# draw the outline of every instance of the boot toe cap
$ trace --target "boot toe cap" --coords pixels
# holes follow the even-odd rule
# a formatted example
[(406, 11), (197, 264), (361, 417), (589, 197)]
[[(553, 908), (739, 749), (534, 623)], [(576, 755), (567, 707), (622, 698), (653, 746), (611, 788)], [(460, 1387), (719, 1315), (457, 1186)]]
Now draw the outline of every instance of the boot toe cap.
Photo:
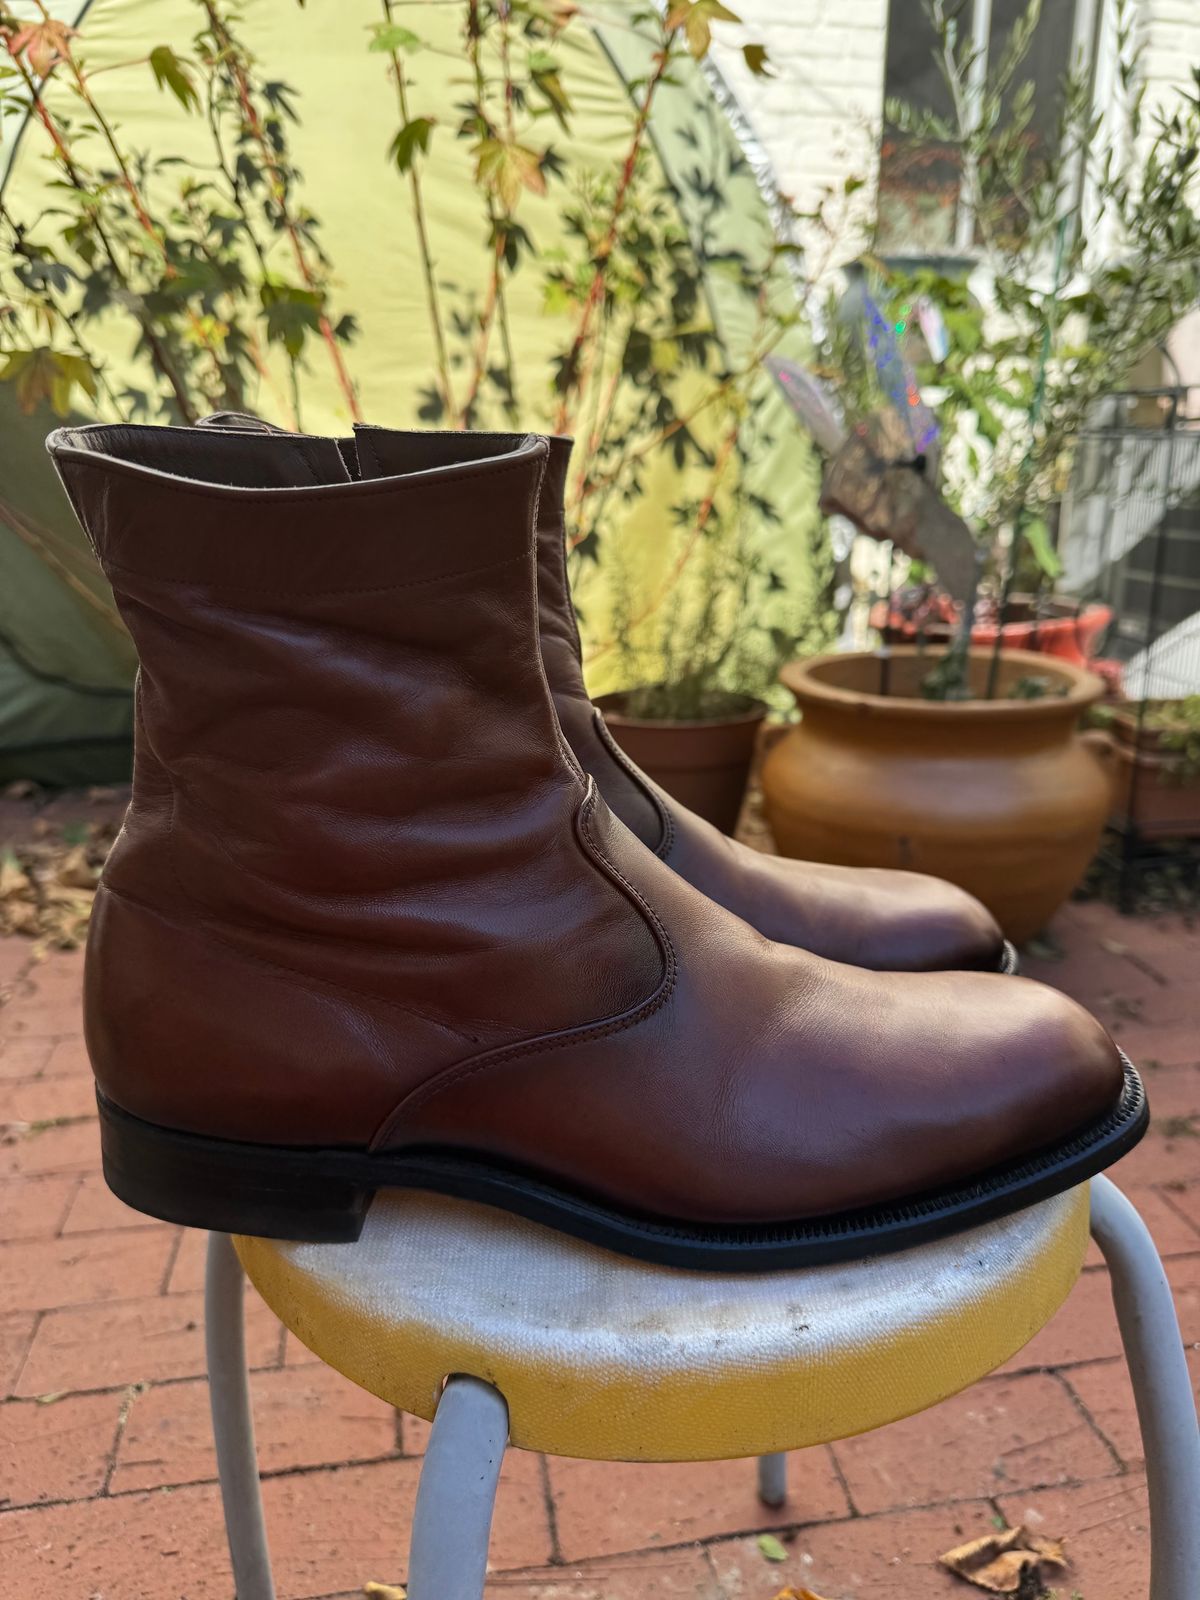
[(943, 880), (917, 873), (895, 873), (894, 900), (889, 896), (890, 917), (884, 911), (876, 925), (875, 967), (912, 971), (998, 969), (1004, 948), (1004, 934), (993, 916), (981, 902), (962, 888)]
[(988, 909), (964, 888), (927, 874), (900, 870), (848, 867), (765, 858), (771, 880), (760, 897), (750, 921), (777, 942), (797, 946), (828, 959), (878, 971), (905, 972), (999, 970), (1004, 950), (1004, 933)]
[(1015, 1038), (1029, 1092), (1023, 1107), (1027, 1139), (1044, 1144), (1100, 1118), (1119, 1103), (1124, 1089), (1125, 1071), (1123, 1057), (1104, 1027), (1079, 1004), (1054, 990), (1028, 980), (1018, 980), (1022, 1001)]
[(958, 979), (977, 993), (963, 995), (958, 1042), (950, 1047), (940, 1072), (940, 1104), (917, 1105), (909, 1182), (913, 1192), (963, 1182), (982, 1174), (1018, 1167), (1071, 1145), (1079, 1135), (1096, 1126), (1121, 1104), (1125, 1080), (1123, 1058), (1104, 1028), (1078, 1004), (1057, 992), (1028, 980), (984, 976)]
[[(888, 1206), (985, 1180), (1023, 1183), (1065, 1164), (1081, 1136), (1096, 1135), (1104, 1119), (1121, 1105), (1125, 1081), (1124, 1060), (1104, 1029), (1074, 1001), (1038, 983), (991, 974), (905, 975), (886, 980), (890, 1002), (879, 1017), (869, 1056), (851, 1029), (826, 1057), (829, 1070), (822, 1075), (819, 1119), (811, 1099), (800, 1094), (792, 1111), (790, 1150), (777, 1149), (779, 1182), (770, 1184), (776, 1215), (802, 1215)], [(870, 1014), (847, 1003), (845, 1016)], [(1091, 1171), (1106, 1164), (1099, 1154)]]

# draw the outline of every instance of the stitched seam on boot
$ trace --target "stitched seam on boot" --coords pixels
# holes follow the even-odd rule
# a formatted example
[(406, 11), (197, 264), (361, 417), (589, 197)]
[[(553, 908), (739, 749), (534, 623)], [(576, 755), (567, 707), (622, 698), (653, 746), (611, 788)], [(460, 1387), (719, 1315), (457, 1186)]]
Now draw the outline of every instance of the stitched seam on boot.
[(536, 1054), (620, 1033), (645, 1021), (668, 1002), (678, 978), (678, 962), (670, 936), (651, 906), (599, 847), (591, 830), (591, 815), (595, 808), (597, 792), (594, 781), (589, 779), (590, 791), (579, 813), (579, 824), (586, 846), (606, 874), (617, 880), (651, 925), (659, 941), (665, 964), (664, 977), (657, 990), (634, 1010), (609, 1019), (495, 1049), (478, 1058), (450, 1066), (411, 1092), (394, 1110), (370, 1142), (372, 1151), (387, 1143), (402, 1115), (411, 1112), (445, 1090), (457, 1087), (476, 1074)]
[[(349, 504), (389, 494), (406, 496), (428, 488), (478, 478), (486, 486), (497, 478), (528, 469), (537, 451), (500, 466), (483, 467), (475, 460), (439, 470), (440, 475), (435, 481), (418, 474), (375, 480), (348, 480), (329, 485), (251, 489), (243, 486), (211, 484), (203, 480), (170, 475), (160, 468), (148, 467), (73, 443), (56, 447), (55, 455), (94, 472), (145, 481), (147, 477), (160, 486), (167, 480), (173, 492), (220, 503), (244, 497), (248, 502), (287, 504), (292, 498), (307, 503), (345, 498)], [(422, 480), (415, 489), (411, 486), (419, 476)], [(151, 427), (132, 423), (126, 427)]]
[(568, 564), (568, 551), (564, 518), (562, 524), (556, 524), (555, 531), (557, 535), (555, 542), (558, 569), (557, 576), (565, 602), (565, 606), (569, 617), (574, 643), (574, 653), (581, 670), (583, 663), (583, 646), (571, 592)]
[(675, 841), (675, 827), (670, 810), (646, 782), (640, 770), (619, 746), (605, 723), (602, 712), (593, 705), (592, 713), (597, 722), (599, 737), (611, 756), (645, 797), (660, 820), (662, 831), (662, 837), (653, 852), (656, 856), (665, 861), (673, 848)]

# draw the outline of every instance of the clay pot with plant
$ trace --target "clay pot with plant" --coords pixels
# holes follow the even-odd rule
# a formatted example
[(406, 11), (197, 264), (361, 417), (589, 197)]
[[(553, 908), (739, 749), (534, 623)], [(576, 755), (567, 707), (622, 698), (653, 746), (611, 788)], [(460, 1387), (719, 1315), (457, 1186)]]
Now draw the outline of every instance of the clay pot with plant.
[(1092, 716), (1096, 746), (1107, 757), (1111, 768), (1112, 822), (1123, 828), (1133, 827), (1145, 839), (1179, 839), (1200, 837), (1200, 694), (1176, 699), (1157, 699), (1113, 707), (1098, 707)]
[[(1098, 602), (1085, 602), (1052, 593), (1048, 595), (1015, 594), (1010, 597), (1002, 630), (1002, 646), (1055, 656), (1087, 669), (1113, 619), (1112, 607)], [(908, 584), (871, 608), (870, 625), (879, 630), (886, 644), (948, 644), (954, 635), (957, 618), (953, 604), (932, 584)], [(995, 644), (997, 624), (994, 605), (989, 609), (986, 601), (977, 605), (971, 644), (985, 649)]]
[(1082, 877), (1098, 845), (1111, 802), (1108, 762), (1076, 728), (1081, 714), (1103, 695), (1103, 682), (1069, 663), (1029, 652), (1003, 651), (991, 697), (986, 693), (994, 668), (992, 651), (972, 650), (966, 660), (969, 699), (929, 699), (921, 687), (940, 658), (903, 645), (883, 661), (870, 651), (821, 656), (786, 666), (780, 676), (801, 709), (801, 721), (772, 748), (763, 765), (765, 815), (784, 855), (854, 865), (918, 870), (958, 883), (988, 906), (1008, 937), (1018, 944), (1037, 933)]
[[(1200, 98), (1150, 130), (1135, 92), (1112, 108), (1125, 159), (1094, 134), (1086, 82), (1066, 83), (1056, 150), (1072, 152), (1088, 181), (1065, 194), (1060, 161), (1028, 145), (1028, 114), (1034, 90), (1016, 80), (1034, 29), (1019, 22), (1002, 53), (1004, 80), (974, 84), (973, 45), (958, 34), (949, 8), (935, 5), (936, 64), (946, 80), (951, 119), (889, 102), (886, 120), (903, 138), (935, 139), (962, 173), (961, 197), (990, 276), (991, 309), (983, 309), (962, 281), (927, 267), (906, 276), (888, 271), (875, 255), (856, 321), (827, 315), (812, 369), (782, 372), (780, 381), (826, 458), (821, 509), (848, 518), (860, 532), (935, 573), (952, 623), (950, 639), (937, 650), (911, 646), (796, 662), (781, 673), (801, 708), (801, 721), (772, 749), (762, 773), (766, 815), (785, 854), (863, 866), (909, 866), (954, 880), (984, 901), (1015, 941), (1034, 935), (1083, 874), (1108, 816), (1111, 760), (1076, 728), (1081, 714), (1103, 694), (1102, 682), (1066, 659), (1007, 648), (1012, 597), (1053, 584), (1061, 572), (1050, 534), (1053, 505), (1069, 470), (1073, 441), (1095, 405), (1195, 302), (1200, 283), (1200, 216), (1191, 197), (1200, 162)], [(1125, 253), (1094, 262), (1081, 207), (1086, 192), (1111, 219)], [(993, 607), (990, 648), (971, 648), (983, 596)], [(1121, 58), (1133, 48), (1126, 19), (1119, 19)]]
[(697, 704), (695, 717), (683, 719), (675, 709), (674, 686), (663, 684), (602, 695), (596, 702), (612, 735), (628, 756), (672, 797), (729, 835), (737, 826), (760, 729), (768, 709), (765, 702), (753, 696), (714, 689)]
[[(759, 579), (755, 563), (742, 545), (737, 528), (711, 523), (708, 541), (700, 557), (696, 583), (685, 592), (672, 591), (652, 616), (633, 610), (618, 587), (612, 635), (629, 688), (597, 697), (597, 704), (614, 739), (667, 793), (730, 835), (738, 821), (760, 732), (769, 707), (761, 695), (771, 682), (792, 641), (755, 625), (746, 615), (745, 594)], [(726, 512), (731, 521), (736, 518), (736, 504)]]

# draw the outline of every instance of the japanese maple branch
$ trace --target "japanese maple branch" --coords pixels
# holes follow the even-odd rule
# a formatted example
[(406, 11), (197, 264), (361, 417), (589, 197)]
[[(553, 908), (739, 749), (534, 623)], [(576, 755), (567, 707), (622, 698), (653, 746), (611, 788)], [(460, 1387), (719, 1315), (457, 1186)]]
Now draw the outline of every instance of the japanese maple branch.
[[(492, 327), (499, 315), (508, 369), (509, 390), (512, 394), (514, 379), (503, 278), (506, 235), (492, 190), (486, 189), (486, 206), (490, 237), (493, 244), (492, 264), (476, 336), (472, 366), (466, 394), (458, 421), (460, 427), (469, 427), (486, 367)], [(475, 83), (477, 109), (481, 136), (493, 137), (494, 133), (486, 109), (487, 83), (481, 60), (482, 25), (478, 0), (467, 0), (467, 48)]]
[(673, 28), (666, 33), (634, 122), (630, 142), (618, 182), (608, 223), (595, 255), (595, 269), (583, 304), (575, 334), (563, 367), (566, 383), (555, 417), (554, 432), (562, 434), (570, 431), (571, 412), (570, 399), (572, 392), (579, 392), (584, 385), (580, 371), (594, 318), (606, 294), (608, 261), (617, 242), (619, 228), (645, 136), (656, 92), (667, 72), (672, 58), (671, 47), (678, 31)]
[[(408, 168), (411, 190), (413, 214), (424, 283), (427, 307), (435, 348), (436, 385), (447, 419), (453, 419), (455, 414), (446, 338), (432, 256), (420, 174), (415, 155)], [(390, 55), (402, 125), (407, 126), (411, 120), (406, 79), (399, 51), (392, 48)], [(383, 13), (390, 24), (393, 18), (394, 0), (382, 0)]]
[(154, 364), (170, 386), (185, 422), (194, 423), (197, 415), (185, 385), (133, 287), (102, 222), (95, 204), (75, 162), (65, 137), (44, 103), (40, 87), (21, 56), (13, 52), (10, 42), (6, 39), (9, 54), (28, 92), (35, 114), (49, 137), (70, 184), (86, 201), (86, 214), (114, 274), (139, 307), (136, 314)]
[[(318, 281), (310, 266), (299, 229), (287, 203), (287, 185), (276, 154), (267, 136), (253, 98), (249, 78), (234, 39), (211, 0), (204, 0), (204, 7), (214, 38), (224, 55), (247, 129), (257, 145), (274, 189), (284, 230), (291, 244), (296, 265), (306, 288), (316, 293), (319, 289)], [(320, 335), (327, 348), (337, 381), (354, 421), (362, 421), (357, 394), (327, 314), (321, 308), (317, 318)]]

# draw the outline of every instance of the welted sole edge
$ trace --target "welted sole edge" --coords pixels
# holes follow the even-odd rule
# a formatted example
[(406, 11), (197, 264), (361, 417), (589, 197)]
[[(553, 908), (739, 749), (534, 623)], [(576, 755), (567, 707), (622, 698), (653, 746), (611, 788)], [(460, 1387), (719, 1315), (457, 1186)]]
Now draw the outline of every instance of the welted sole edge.
[(165, 1129), (134, 1117), (99, 1095), (104, 1176), (116, 1195), (134, 1208), (167, 1221), (217, 1231), (309, 1242), (353, 1241), (359, 1237), (373, 1194), (387, 1187), (425, 1190), (492, 1205), (627, 1256), (671, 1267), (738, 1272), (771, 1271), (839, 1262), (904, 1249), (981, 1225), (1074, 1187), (1111, 1165), (1138, 1141), (1148, 1124), (1148, 1108), (1140, 1077), (1126, 1057), (1121, 1101), (1107, 1115), (1056, 1145), (964, 1183), (875, 1207), (771, 1225), (695, 1225), (624, 1212), (598, 1199), (561, 1189), (535, 1173), (500, 1167), (454, 1151), (426, 1148), (375, 1154), (359, 1150), (281, 1147), (226, 1141)]

